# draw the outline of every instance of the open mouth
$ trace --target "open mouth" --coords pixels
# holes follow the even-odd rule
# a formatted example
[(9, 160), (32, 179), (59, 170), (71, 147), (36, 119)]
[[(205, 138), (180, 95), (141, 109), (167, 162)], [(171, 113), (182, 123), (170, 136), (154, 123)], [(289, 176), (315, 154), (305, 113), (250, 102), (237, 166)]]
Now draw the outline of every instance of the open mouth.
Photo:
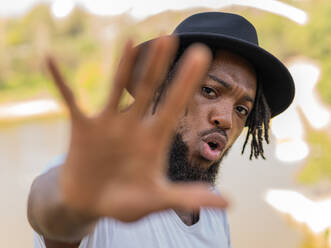
[(211, 149), (212, 150), (214, 151), (215, 150), (219, 147), (218, 143), (214, 142), (209, 142), (207, 143)]
[(211, 161), (213, 161), (218, 160), (225, 146), (227, 140), (224, 136), (218, 133), (212, 133), (202, 137), (202, 141), (200, 144), (200, 155), (205, 159)]

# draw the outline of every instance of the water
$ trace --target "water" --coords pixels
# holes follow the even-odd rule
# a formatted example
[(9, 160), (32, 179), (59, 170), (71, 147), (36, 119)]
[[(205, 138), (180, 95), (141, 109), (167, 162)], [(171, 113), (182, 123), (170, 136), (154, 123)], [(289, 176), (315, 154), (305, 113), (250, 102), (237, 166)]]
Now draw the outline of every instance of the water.
[[(293, 189), (299, 189), (294, 182), (294, 176), (300, 165), (299, 163), (288, 165), (279, 162), (274, 158), (272, 145), (267, 149), (268, 161), (248, 162), (247, 155), (239, 157), (242, 139), (233, 148), (229, 155), (224, 161), (221, 172), (220, 181), (221, 191), (231, 197), (233, 203), (228, 212), (230, 221), (233, 247), (258, 248), (290, 248), (297, 247), (302, 237), (293, 225), (289, 225), (288, 219), (275, 211), (263, 199), (265, 191), (270, 188)], [(32, 231), (26, 219), (26, 203), (29, 190), (32, 181), (45, 167), (49, 162), (59, 155), (65, 153), (68, 142), (68, 122), (64, 120), (37, 120), (19, 124), (10, 127), (0, 128), (0, 194), (1, 198), (0, 211), (0, 235), (1, 247), (20, 248), (33, 248)]]
[(64, 152), (66, 147), (68, 126), (66, 122), (62, 120), (54, 120), (50, 121), (35, 121), (4, 128), (0, 128), (0, 194), (1, 198), (0, 211), (0, 235), (1, 247), (16, 248), (33, 248), (32, 231), (26, 218), (26, 205), (29, 189), (32, 181), (54, 157)]

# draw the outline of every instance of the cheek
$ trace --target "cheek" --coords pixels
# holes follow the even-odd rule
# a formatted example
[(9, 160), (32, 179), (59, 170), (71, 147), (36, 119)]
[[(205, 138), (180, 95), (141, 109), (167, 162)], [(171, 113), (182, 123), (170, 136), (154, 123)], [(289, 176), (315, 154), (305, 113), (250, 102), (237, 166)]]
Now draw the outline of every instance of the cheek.
[(198, 131), (201, 124), (202, 123), (197, 120), (199, 120), (198, 116), (194, 115), (191, 114), (193, 113), (189, 110), (187, 114), (182, 118), (179, 121), (177, 127), (176, 132), (182, 136), (184, 142), (188, 144), (189, 146), (196, 142), (195, 140), (197, 136), (197, 129)]
[(183, 116), (185, 117), (182, 117), (179, 121), (177, 125), (176, 132), (176, 133), (181, 135), (184, 140), (185, 135), (186, 136), (190, 129), (190, 126), (188, 125), (189, 121), (187, 120), (187, 116)]
[(192, 98), (191, 102), (190, 102), (185, 110), (184, 114), (180, 120), (179, 119), (178, 129), (184, 132), (186, 132), (197, 128), (197, 123), (198, 125), (200, 118), (201, 120), (201, 110), (202, 104), (197, 101), (197, 96), (196, 96)]
[(176, 133), (182, 135), (182, 136), (185, 135), (186, 131), (187, 133), (187, 128), (185, 124), (181, 122), (180, 122), (177, 127), (176, 129)]

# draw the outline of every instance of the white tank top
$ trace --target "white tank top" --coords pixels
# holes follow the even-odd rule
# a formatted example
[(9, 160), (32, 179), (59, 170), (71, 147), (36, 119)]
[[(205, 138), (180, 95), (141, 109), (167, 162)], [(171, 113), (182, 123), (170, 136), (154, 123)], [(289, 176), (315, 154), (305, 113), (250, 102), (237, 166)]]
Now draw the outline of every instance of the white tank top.
[[(151, 214), (135, 222), (130, 223), (126, 223), (110, 218), (104, 218), (99, 220), (94, 231), (83, 239), (79, 248), (231, 248), (229, 226), (225, 210), (210, 208), (201, 208), (200, 213), (199, 221), (193, 225), (189, 226), (183, 223), (179, 216), (172, 210), (163, 211)], [(34, 231), (34, 248), (46, 248), (43, 237)], [(65, 157), (61, 156), (52, 163), (48, 165), (45, 172), (52, 168), (61, 164)], [(219, 194), (218, 190), (212, 189), (217, 194)]]
[[(198, 222), (190, 226), (185, 225), (173, 210), (164, 211), (152, 214), (137, 221), (132, 223), (124, 223), (113, 219), (107, 218), (101, 219), (98, 223), (93, 233), (85, 237), (78, 248), (170, 248), (231, 248), (228, 222), (225, 212), (221, 210), (209, 208), (202, 208), (200, 212), (200, 217)], [(35, 233), (35, 248), (46, 248), (42, 237)]]

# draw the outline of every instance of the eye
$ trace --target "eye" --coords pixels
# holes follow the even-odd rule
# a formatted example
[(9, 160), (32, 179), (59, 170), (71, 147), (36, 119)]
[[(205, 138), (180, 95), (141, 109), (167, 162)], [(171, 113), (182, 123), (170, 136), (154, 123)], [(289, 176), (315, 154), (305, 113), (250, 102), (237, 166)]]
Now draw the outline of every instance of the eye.
[(202, 90), (202, 94), (210, 98), (214, 98), (216, 97), (216, 93), (215, 90), (212, 89), (212, 88), (204, 86), (201, 90)]
[(237, 112), (244, 116), (248, 116), (248, 112), (249, 113), (247, 109), (245, 107), (239, 106), (237, 107), (236, 108)]

